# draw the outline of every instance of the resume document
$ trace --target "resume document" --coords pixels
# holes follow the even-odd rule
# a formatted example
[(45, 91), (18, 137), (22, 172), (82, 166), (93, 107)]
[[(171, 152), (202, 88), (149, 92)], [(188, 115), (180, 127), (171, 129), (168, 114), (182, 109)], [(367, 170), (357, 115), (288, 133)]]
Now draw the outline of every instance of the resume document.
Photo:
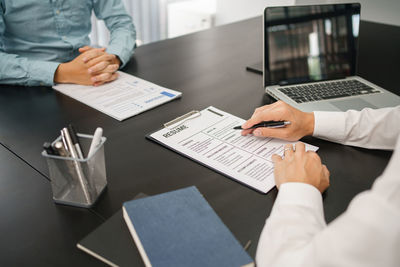
[(179, 92), (165, 88), (136, 77), (122, 72), (118, 72), (119, 78), (113, 82), (107, 83), (97, 87), (71, 84), (59, 84), (53, 87), (54, 89), (79, 101), (108, 115), (120, 121), (172, 100), (183, 95)]
[[(209, 107), (182, 120), (151, 134), (150, 139), (162, 144), (229, 177), (254, 189), (263, 193), (266, 193), (274, 187), (274, 167), (271, 158), (273, 154), (283, 155), (284, 144), (295, 143), (271, 138), (261, 138), (250, 135), (246, 136), (241, 136), (240, 130), (233, 130), (234, 127), (242, 125), (245, 121), (242, 119), (220, 110), (213, 107)], [(315, 151), (319, 148), (306, 143), (306, 149)]]

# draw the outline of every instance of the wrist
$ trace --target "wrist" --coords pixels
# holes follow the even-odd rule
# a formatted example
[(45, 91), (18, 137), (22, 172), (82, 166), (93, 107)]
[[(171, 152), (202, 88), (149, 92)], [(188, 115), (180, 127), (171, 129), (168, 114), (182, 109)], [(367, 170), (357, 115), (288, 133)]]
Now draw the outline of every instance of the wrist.
[(306, 131), (305, 136), (312, 136), (314, 131), (315, 123), (315, 121), (314, 112), (308, 112), (310, 113), (305, 113), (305, 121)]
[(68, 67), (67, 63), (61, 63), (56, 70), (55, 74), (54, 75), (54, 82), (57, 83), (67, 83), (69, 82), (68, 77)]

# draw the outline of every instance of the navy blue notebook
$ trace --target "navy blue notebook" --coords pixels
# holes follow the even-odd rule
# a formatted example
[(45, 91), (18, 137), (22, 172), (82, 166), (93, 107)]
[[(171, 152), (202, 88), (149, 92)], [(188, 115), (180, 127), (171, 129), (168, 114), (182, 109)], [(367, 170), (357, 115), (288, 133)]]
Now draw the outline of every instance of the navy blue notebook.
[(253, 267), (253, 260), (242, 247), (197, 189), (195, 186), (190, 187), (158, 195), (130, 201), (123, 204), (123, 215), (128, 227), (146, 266), (172, 266), (177, 267), (182, 266), (201, 267), (208, 266), (229, 267), (249, 265)]

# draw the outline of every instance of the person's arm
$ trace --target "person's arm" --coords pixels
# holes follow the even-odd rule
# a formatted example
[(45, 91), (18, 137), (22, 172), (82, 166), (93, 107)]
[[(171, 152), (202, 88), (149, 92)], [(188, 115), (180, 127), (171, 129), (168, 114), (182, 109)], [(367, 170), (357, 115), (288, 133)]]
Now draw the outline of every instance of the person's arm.
[(107, 53), (112, 54), (117, 56), (121, 62), (121, 68), (129, 61), (133, 53), (135, 46), (136, 36), (136, 32), (131, 17), (127, 13), (123, 4), (121, 0), (98, 0), (94, 2), (94, 10), (95, 14), (98, 19), (103, 19), (107, 27), (110, 32), (110, 41), (107, 48)]
[[(324, 219), (321, 193), (317, 188), (316, 184), (297, 176), (285, 175), (290, 168), (289, 161), (284, 164), (284, 160), (275, 160), (278, 170), (285, 170), (284, 174), (274, 173), (279, 192), (272, 211), (262, 232), (257, 249), (256, 262), (258, 267), (269, 266), (305, 266), (309, 267), (320, 266), (384, 266), (391, 267), (399, 266), (400, 260), (400, 196), (399, 192), (400, 188), (400, 139), (394, 153), (386, 169), (381, 177), (377, 179), (371, 190), (360, 194), (351, 201), (348, 210), (327, 226)], [(307, 173), (311, 176), (315, 171)]]
[(35, 60), (31, 60), (12, 54), (8, 54), (0, 51), (0, 84), (11, 84), (29, 86), (50, 86), (54, 84), (54, 75), (59, 63), (53, 62)]
[(299, 139), (307, 135), (312, 135), (316, 137), (344, 144), (369, 148), (382, 149), (393, 149), (398, 135), (400, 134), (400, 106), (392, 108), (372, 109), (367, 108), (360, 111), (351, 110), (346, 112), (302, 112), (281, 101), (278, 101), (273, 104), (257, 108), (252, 116), (242, 127), (247, 128), (264, 120), (281, 120), (290, 121), (291, 124), (283, 128), (259, 128), (255, 130), (243, 130), (242, 134), (247, 134), (252, 133), (257, 136), (271, 137), (294, 141)]
[(352, 110), (345, 112), (314, 112), (315, 120), (315, 126), (313, 135), (316, 137), (336, 142), (343, 144), (376, 149), (386, 149), (390, 150), (394, 148), (397, 138), (400, 133), (400, 106), (396, 106), (398, 107), (390, 108), (374, 109), (366, 108), (361, 111), (356, 111)]
[(0, 78), (0, 84), (15, 84), (31, 86), (46, 85), (46, 86), (53, 85), (54, 81), (53, 80), (54, 74), (59, 64), (60, 63), (54, 62), (43, 61), (35, 60), (30, 60), (26, 58), (13, 54), (9, 54), (4, 51), (2, 41), (2, 37), (5, 32), (6, 28), (3, 15), (4, 11), (2, 5), (0, 5)]

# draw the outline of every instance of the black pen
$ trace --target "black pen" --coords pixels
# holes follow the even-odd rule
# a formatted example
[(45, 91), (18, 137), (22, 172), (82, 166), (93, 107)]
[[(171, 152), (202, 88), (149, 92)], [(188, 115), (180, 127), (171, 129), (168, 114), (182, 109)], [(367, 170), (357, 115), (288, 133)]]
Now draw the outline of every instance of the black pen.
[(249, 128), (245, 129), (242, 128), (242, 126), (237, 126), (232, 129), (239, 130), (246, 130), (260, 128), (264, 127), (269, 128), (279, 128), (284, 127), (291, 124), (289, 121), (265, 121), (255, 124)]
[(70, 135), (72, 141), (74, 145), (79, 158), (82, 159), (84, 158), (79, 141), (78, 137), (74, 128), (72, 124), (69, 124), (67, 128)]

